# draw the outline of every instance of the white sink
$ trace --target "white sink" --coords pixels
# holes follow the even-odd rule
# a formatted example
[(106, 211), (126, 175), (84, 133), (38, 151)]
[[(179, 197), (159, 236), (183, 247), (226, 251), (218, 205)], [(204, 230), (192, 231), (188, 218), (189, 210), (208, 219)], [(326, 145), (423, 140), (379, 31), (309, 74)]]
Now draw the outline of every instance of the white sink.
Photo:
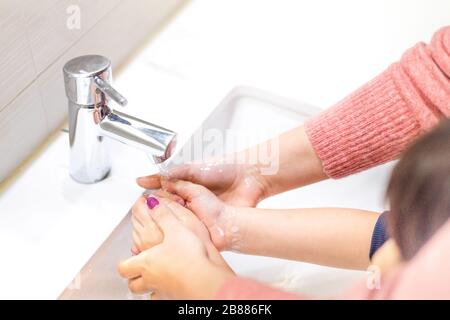
[[(222, 102), (203, 123), (201, 130), (216, 129), (223, 133), (229, 129), (249, 134), (254, 139), (240, 139), (236, 142), (225, 141), (225, 151), (229, 152), (243, 148), (299, 125), (320, 110), (312, 106), (285, 99), (254, 88), (237, 87), (228, 94)], [(365, 277), (364, 272), (330, 268), (304, 263), (271, 258), (245, 255), (229, 252), (225, 252), (224, 257), (238, 274), (272, 284), (285, 290), (325, 296), (339, 294), (356, 280)], [(385, 186), (393, 164), (387, 164), (341, 180), (331, 180), (295, 190), (264, 200), (259, 206), (263, 208), (286, 208), (335, 206), (333, 207), (349, 207), (377, 211), (383, 211)], [(126, 283), (117, 275), (116, 268), (119, 261), (130, 255), (131, 238), (130, 229), (129, 214), (86, 265), (71, 285), (63, 293), (59, 298), (66, 299), (114, 299), (145, 298), (145, 296), (134, 296), (129, 293)]]

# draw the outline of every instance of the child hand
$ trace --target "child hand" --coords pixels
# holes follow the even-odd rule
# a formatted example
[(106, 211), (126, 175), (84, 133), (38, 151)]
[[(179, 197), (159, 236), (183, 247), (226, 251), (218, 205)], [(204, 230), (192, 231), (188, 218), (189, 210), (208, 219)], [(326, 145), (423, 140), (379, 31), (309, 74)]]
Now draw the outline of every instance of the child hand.
[[(133, 227), (133, 233), (132, 231), (134, 245), (131, 249), (133, 254), (137, 254), (142, 251), (162, 242), (163, 234), (148, 214), (146, 206), (142, 206), (146, 201), (149, 195), (145, 194), (139, 198), (133, 206), (131, 210), (132, 215), (131, 220)], [(183, 199), (178, 196), (166, 192), (162, 190), (154, 190), (153, 194), (160, 198), (168, 198), (183, 205), (185, 204)]]
[(192, 211), (203, 223), (208, 229), (211, 241), (218, 250), (232, 250), (239, 251), (239, 243), (240, 237), (236, 225), (236, 208), (225, 203), (212, 192), (205, 187), (191, 182), (180, 180), (162, 180), (161, 182), (163, 189), (184, 199), (186, 207)]
[[(152, 219), (164, 235), (162, 242), (119, 264), (119, 272), (121, 276), (128, 279), (130, 290), (136, 293), (143, 293), (154, 290), (160, 296), (178, 299), (211, 299), (227, 279), (233, 276), (233, 273), (225, 263), (218, 264), (211, 259), (211, 255), (220, 255), (216, 249), (213, 253), (199, 237), (181, 221), (189, 216), (186, 209), (177, 203), (166, 199), (161, 199), (160, 204), (153, 209), (149, 209)], [(137, 203), (139, 212), (143, 211), (144, 199), (140, 198)]]
[[(162, 205), (170, 208), (172, 213), (176, 216), (179, 221), (199, 238), (205, 246), (212, 261), (219, 265), (221, 265), (225, 263), (221, 255), (217, 251), (211, 241), (210, 235), (204, 224), (188, 209), (181, 205), (176, 195), (169, 195), (161, 191), (155, 192), (158, 196), (154, 195), (146, 195), (142, 196), (137, 200), (132, 209), (132, 217), (133, 233), (132, 231), (134, 245), (131, 252), (138, 254), (163, 242), (164, 237), (164, 233), (153, 218), (152, 212), (154, 207)], [(151, 207), (148, 206), (150, 202)]]

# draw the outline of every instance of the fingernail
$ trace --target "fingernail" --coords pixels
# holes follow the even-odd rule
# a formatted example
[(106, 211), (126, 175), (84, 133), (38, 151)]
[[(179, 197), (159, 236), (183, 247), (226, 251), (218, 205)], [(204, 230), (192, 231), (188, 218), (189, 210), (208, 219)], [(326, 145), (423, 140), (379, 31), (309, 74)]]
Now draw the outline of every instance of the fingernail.
[(147, 206), (151, 209), (155, 208), (155, 207), (160, 204), (159, 203), (158, 199), (152, 196), (149, 196), (147, 199)]
[(143, 197), (147, 199), (149, 197), (153, 196), (151, 191), (149, 190), (145, 190), (142, 194)]
[(133, 256), (138, 255), (140, 253), (136, 246), (134, 246), (131, 248), (131, 252)]

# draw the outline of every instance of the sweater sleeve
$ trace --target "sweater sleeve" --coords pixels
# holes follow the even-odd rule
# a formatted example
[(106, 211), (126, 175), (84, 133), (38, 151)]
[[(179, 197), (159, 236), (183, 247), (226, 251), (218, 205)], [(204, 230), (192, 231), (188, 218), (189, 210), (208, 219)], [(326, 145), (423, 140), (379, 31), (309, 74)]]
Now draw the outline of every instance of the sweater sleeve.
[(262, 284), (252, 280), (238, 277), (234, 277), (226, 282), (219, 291), (215, 298), (221, 300), (301, 300), (307, 299), (306, 296), (285, 292), (276, 289), (267, 285)]
[(436, 32), (430, 44), (419, 43), (404, 53), (400, 61), (393, 64), (385, 71), (337, 104), (311, 119), (305, 124), (306, 132), (323, 166), (324, 171), (330, 178), (340, 178), (395, 159), (416, 137), (433, 127), (441, 118), (450, 116), (450, 25)]

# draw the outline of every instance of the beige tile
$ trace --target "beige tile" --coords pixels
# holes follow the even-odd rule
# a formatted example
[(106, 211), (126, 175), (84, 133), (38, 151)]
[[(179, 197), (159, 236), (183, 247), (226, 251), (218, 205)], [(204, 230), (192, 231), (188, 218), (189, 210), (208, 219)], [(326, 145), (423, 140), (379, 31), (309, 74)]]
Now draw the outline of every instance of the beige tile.
[[(56, 5), (57, 2), (61, 2), (61, 0), (22, 0), (19, 2), (23, 4), (22, 9), (23, 15), (26, 22), (30, 21), (35, 17), (43, 14)], [(18, 1), (15, 2), (18, 3)]]
[[(132, 0), (123, 2), (116, 8), (110, 12), (107, 16), (92, 29), (88, 36), (82, 38), (73, 48), (67, 56), (72, 57), (83, 54), (92, 53), (102, 54), (110, 58), (112, 62), (116, 67), (137, 47), (142, 45), (143, 41), (149, 40), (149, 36), (156, 31), (166, 17), (179, 5), (186, 0)], [(97, 40), (102, 38), (102, 42)]]
[(62, 69), (64, 64), (73, 57), (86, 54), (101, 54), (112, 60), (113, 70), (138, 46), (151, 34), (168, 14), (184, 0), (168, 0), (163, 2), (158, 0), (131, 0), (122, 3), (95, 25), (92, 30), (80, 39), (49, 68), (39, 75), (38, 81), (48, 121), (50, 128), (56, 128), (65, 118), (67, 111), (67, 100), (65, 96)]
[(22, 14), (20, 5), (15, 5), (12, 0), (2, 0), (0, 3), (0, 110), (6, 106), (10, 102), (29, 84), (35, 80), (36, 74), (29, 46), (27, 40), (25, 25)]
[[(33, 56), (38, 74), (42, 72), (55, 61), (79, 39), (85, 34), (114, 7), (121, 1), (119, 0), (97, 0), (93, 1), (87, 0), (61, 0), (54, 2), (46, 0), (43, 8), (36, 5), (32, 8), (25, 11), (26, 13), (28, 35)], [(68, 28), (67, 24), (68, 18), (72, 15), (66, 11), (72, 6), (78, 6), (80, 10), (80, 28)], [(31, 13), (33, 9), (37, 12), (35, 14)]]
[(62, 65), (63, 67), (62, 59), (60, 59), (40, 75), (37, 80), (39, 88), (48, 125), (51, 131), (52, 130), (56, 129), (65, 119), (67, 112), (67, 100), (65, 94), (64, 83), (62, 71)]
[(0, 111), (0, 182), (12, 172), (43, 140), (48, 135), (48, 130), (39, 92), (36, 83), (33, 83), (28, 87), (10, 104)]

